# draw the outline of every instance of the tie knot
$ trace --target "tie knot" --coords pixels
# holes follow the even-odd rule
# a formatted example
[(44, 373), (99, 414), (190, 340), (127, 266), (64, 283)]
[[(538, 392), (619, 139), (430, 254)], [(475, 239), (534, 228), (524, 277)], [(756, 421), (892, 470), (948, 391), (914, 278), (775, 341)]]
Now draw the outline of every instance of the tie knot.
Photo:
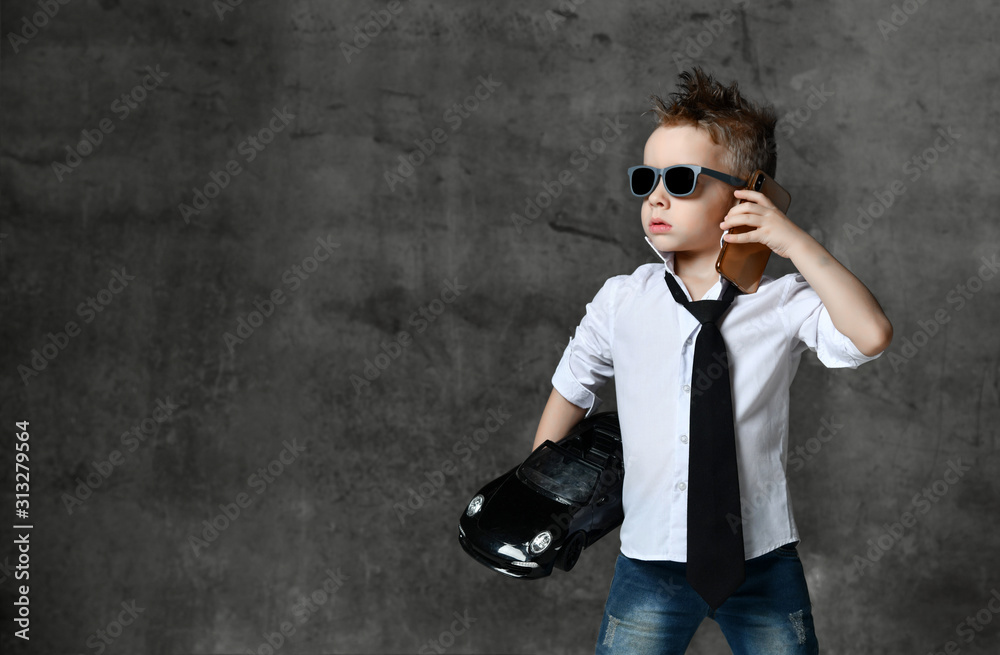
[(729, 307), (739, 291), (735, 284), (730, 281), (720, 300), (706, 300), (694, 301), (688, 300), (669, 270), (665, 270), (665, 279), (676, 301), (683, 306), (702, 324), (711, 323), (716, 323)]
[(720, 300), (703, 300), (690, 302), (685, 306), (688, 310), (700, 323), (705, 324), (712, 323), (714, 325), (730, 305)]

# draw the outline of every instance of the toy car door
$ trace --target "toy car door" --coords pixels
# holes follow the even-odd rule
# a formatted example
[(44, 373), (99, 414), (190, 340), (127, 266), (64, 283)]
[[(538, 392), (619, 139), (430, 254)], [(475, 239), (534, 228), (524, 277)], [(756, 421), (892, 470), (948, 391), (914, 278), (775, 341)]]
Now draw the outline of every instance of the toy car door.
[(623, 468), (617, 456), (612, 456), (599, 479), (593, 505), (593, 512), (591, 530), (594, 534), (591, 541), (595, 541), (612, 530), (623, 522), (622, 496)]

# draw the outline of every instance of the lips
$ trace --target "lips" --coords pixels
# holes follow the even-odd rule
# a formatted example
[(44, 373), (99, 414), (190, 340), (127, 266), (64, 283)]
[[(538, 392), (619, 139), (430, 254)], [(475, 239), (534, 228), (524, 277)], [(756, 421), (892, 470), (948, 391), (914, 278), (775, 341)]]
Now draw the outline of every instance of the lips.
[(670, 226), (670, 224), (663, 220), (655, 217), (654, 216), (651, 220), (650, 225), (657, 225), (657, 224), (661, 225)]

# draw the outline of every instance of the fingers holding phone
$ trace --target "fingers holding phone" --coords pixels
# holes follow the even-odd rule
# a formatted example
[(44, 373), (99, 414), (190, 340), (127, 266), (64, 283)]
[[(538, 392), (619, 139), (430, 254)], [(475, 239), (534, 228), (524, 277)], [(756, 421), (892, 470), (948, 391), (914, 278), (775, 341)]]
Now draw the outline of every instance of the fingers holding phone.
[(716, 265), (717, 271), (746, 293), (756, 292), (772, 251), (786, 258), (789, 247), (798, 239), (801, 230), (791, 222), (785, 214), (790, 203), (790, 194), (765, 173), (758, 169), (751, 178), (747, 188), (735, 191), (734, 195), (741, 200), (733, 206), (720, 226), (729, 232), (723, 236), (723, 243)]
[(736, 194), (744, 198), (742, 202), (732, 208), (720, 227), (730, 230), (724, 238), (727, 243), (740, 244), (757, 243), (767, 247), (770, 251), (787, 258), (790, 247), (801, 237), (802, 229), (794, 224), (781, 209), (774, 204), (771, 199), (761, 193), (747, 190), (737, 190)]

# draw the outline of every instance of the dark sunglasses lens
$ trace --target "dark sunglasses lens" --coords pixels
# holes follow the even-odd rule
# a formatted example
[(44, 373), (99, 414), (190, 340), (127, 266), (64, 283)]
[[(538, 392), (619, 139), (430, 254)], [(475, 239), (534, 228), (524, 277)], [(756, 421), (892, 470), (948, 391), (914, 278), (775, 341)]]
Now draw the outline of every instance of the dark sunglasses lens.
[(633, 193), (640, 196), (646, 196), (651, 192), (658, 173), (649, 168), (640, 168), (633, 171), (630, 182)]
[(671, 194), (678, 195), (684, 195), (689, 193), (693, 190), (695, 182), (695, 175), (692, 169), (684, 167), (677, 167), (666, 172), (665, 179), (665, 184), (667, 189)]

